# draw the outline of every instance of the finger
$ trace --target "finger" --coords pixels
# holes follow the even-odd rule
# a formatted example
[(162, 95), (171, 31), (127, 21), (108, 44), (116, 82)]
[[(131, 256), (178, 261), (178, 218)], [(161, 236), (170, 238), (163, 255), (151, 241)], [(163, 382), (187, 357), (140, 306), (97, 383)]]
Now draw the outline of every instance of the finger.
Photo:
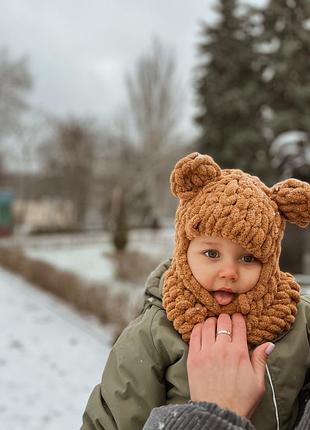
[(217, 320), (216, 341), (218, 343), (226, 343), (231, 342), (231, 337), (232, 325), (230, 316), (227, 314), (220, 314)]
[(252, 366), (255, 373), (262, 384), (264, 384), (266, 365), (268, 357), (275, 345), (270, 342), (269, 343), (265, 343), (257, 347), (253, 352), (251, 359)]
[(202, 323), (198, 323), (200, 324), (195, 325), (192, 331), (190, 339), (189, 348), (189, 354), (193, 353), (194, 354), (200, 351), (201, 349), (202, 328), (203, 324)]
[(244, 317), (239, 313), (237, 313), (232, 315), (232, 341), (242, 348), (246, 348), (247, 350), (247, 336), (246, 325)]
[(202, 343), (201, 347), (202, 349), (207, 348), (211, 345), (214, 344), (216, 337), (216, 330), (217, 322), (215, 317), (210, 317), (203, 323), (202, 332)]

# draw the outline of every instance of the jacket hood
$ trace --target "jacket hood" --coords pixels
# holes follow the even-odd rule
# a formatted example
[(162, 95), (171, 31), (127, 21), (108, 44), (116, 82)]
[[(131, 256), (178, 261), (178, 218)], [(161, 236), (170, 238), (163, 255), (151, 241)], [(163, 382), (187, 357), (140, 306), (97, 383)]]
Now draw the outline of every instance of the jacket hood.
[(160, 264), (149, 276), (146, 281), (145, 287), (144, 300), (144, 309), (152, 305), (154, 305), (161, 309), (164, 309), (162, 303), (162, 298), (164, 279), (164, 274), (169, 267), (171, 263), (171, 259), (168, 259)]

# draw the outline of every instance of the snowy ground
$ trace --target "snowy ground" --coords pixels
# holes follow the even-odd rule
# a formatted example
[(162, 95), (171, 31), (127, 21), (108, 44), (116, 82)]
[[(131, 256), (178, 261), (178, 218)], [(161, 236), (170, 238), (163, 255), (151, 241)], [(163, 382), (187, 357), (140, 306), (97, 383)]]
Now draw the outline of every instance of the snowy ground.
[[(58, 268), (71, 271), (90, 281), (96, 281), (106, 283), (111, 281), (115, 282), (114, 275), (114, 265), (109, 255), (113, 253), (113, 248), (107, 235), (102, 232), (96, 235), (90, 234), (72, 236), (72, 241), (69, 237), (64, 235), (44, 237), (14, 238), (15, 244), (23, 248), (27, 255), (34, 258), (40, 259), (54, 265)], [(171, 256), (173, 245), (173, 238), (174, 232), (172, 227), (158, 231), (144, 230), (138, 230), (131, 233), (128, 249), (141, 252), (154, 258), (154, 260), (159, 262)]]
[(0, 269), (0, 301), (1, 305), (0, 320), (1, 337), (0, 342), (0, 415), (1, 429), (20, 430), (75, 430), (80, 428), (82, 414), (92, 387), (100, 381), (102, 371), (108, 355), (110, 335), (108, 330), (92, 320), (80, 317), (52, 297), (42, 293), (21, 279)]

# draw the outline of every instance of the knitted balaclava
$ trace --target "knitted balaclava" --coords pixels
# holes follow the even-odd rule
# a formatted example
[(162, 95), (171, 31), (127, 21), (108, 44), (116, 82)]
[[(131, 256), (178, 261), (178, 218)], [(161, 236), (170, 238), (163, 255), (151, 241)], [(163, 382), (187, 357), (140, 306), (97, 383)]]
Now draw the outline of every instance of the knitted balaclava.
[[(210, 156), (193, 153), (182, 159), (177, 163), (171, 175), (171, 185), (172, 193), (181, 199), (176, 214), (175, 248), (171, 264), (165, 275), (163, 291), (163, 305), (166, 310), (168, 319), (172, 321), (175, 328), (182, 336), (183, 340), (188, 341), (194, 325), (211, 316), (217, 316), (222, 313), (232, 314), (236, 312), (242, 313), (246, 319), (248, 339), (249, 344), (255, 345), (275, 339), (279, 334), (288, 330), (294, 322), (300, 295), (300, 288), (291, 274), (280, 272), (279, 259), (282, 239), (286, 221), (305, 227), (310, 223), (310, 184), (294, 179), (285, 180), (269, 188), (257, 178), (236, 169), (221, 169)], [(191, 240), (203, 234), (228, 239), (241, 246), (261, 261), (262, 267), (258, 282), (250, 291), (240, 294), (229, 305), (219, 305), (210, 293), (197, 282), (190, 269), (187, 259), (187, 251)]]

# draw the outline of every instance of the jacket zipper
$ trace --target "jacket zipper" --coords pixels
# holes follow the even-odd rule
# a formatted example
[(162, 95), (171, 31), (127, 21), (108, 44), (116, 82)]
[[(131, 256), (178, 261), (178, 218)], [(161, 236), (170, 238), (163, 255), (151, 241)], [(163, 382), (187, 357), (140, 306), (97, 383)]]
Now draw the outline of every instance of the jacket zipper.
[(272, 397), (275, 410), (275, 413), (277, 425), (277, 430), (280, 430), (279, 417), (277, 404), (274, 387), (272, 382), (271, 375), (267, 364), (266, 367), (268, 377), (272, 392)]

